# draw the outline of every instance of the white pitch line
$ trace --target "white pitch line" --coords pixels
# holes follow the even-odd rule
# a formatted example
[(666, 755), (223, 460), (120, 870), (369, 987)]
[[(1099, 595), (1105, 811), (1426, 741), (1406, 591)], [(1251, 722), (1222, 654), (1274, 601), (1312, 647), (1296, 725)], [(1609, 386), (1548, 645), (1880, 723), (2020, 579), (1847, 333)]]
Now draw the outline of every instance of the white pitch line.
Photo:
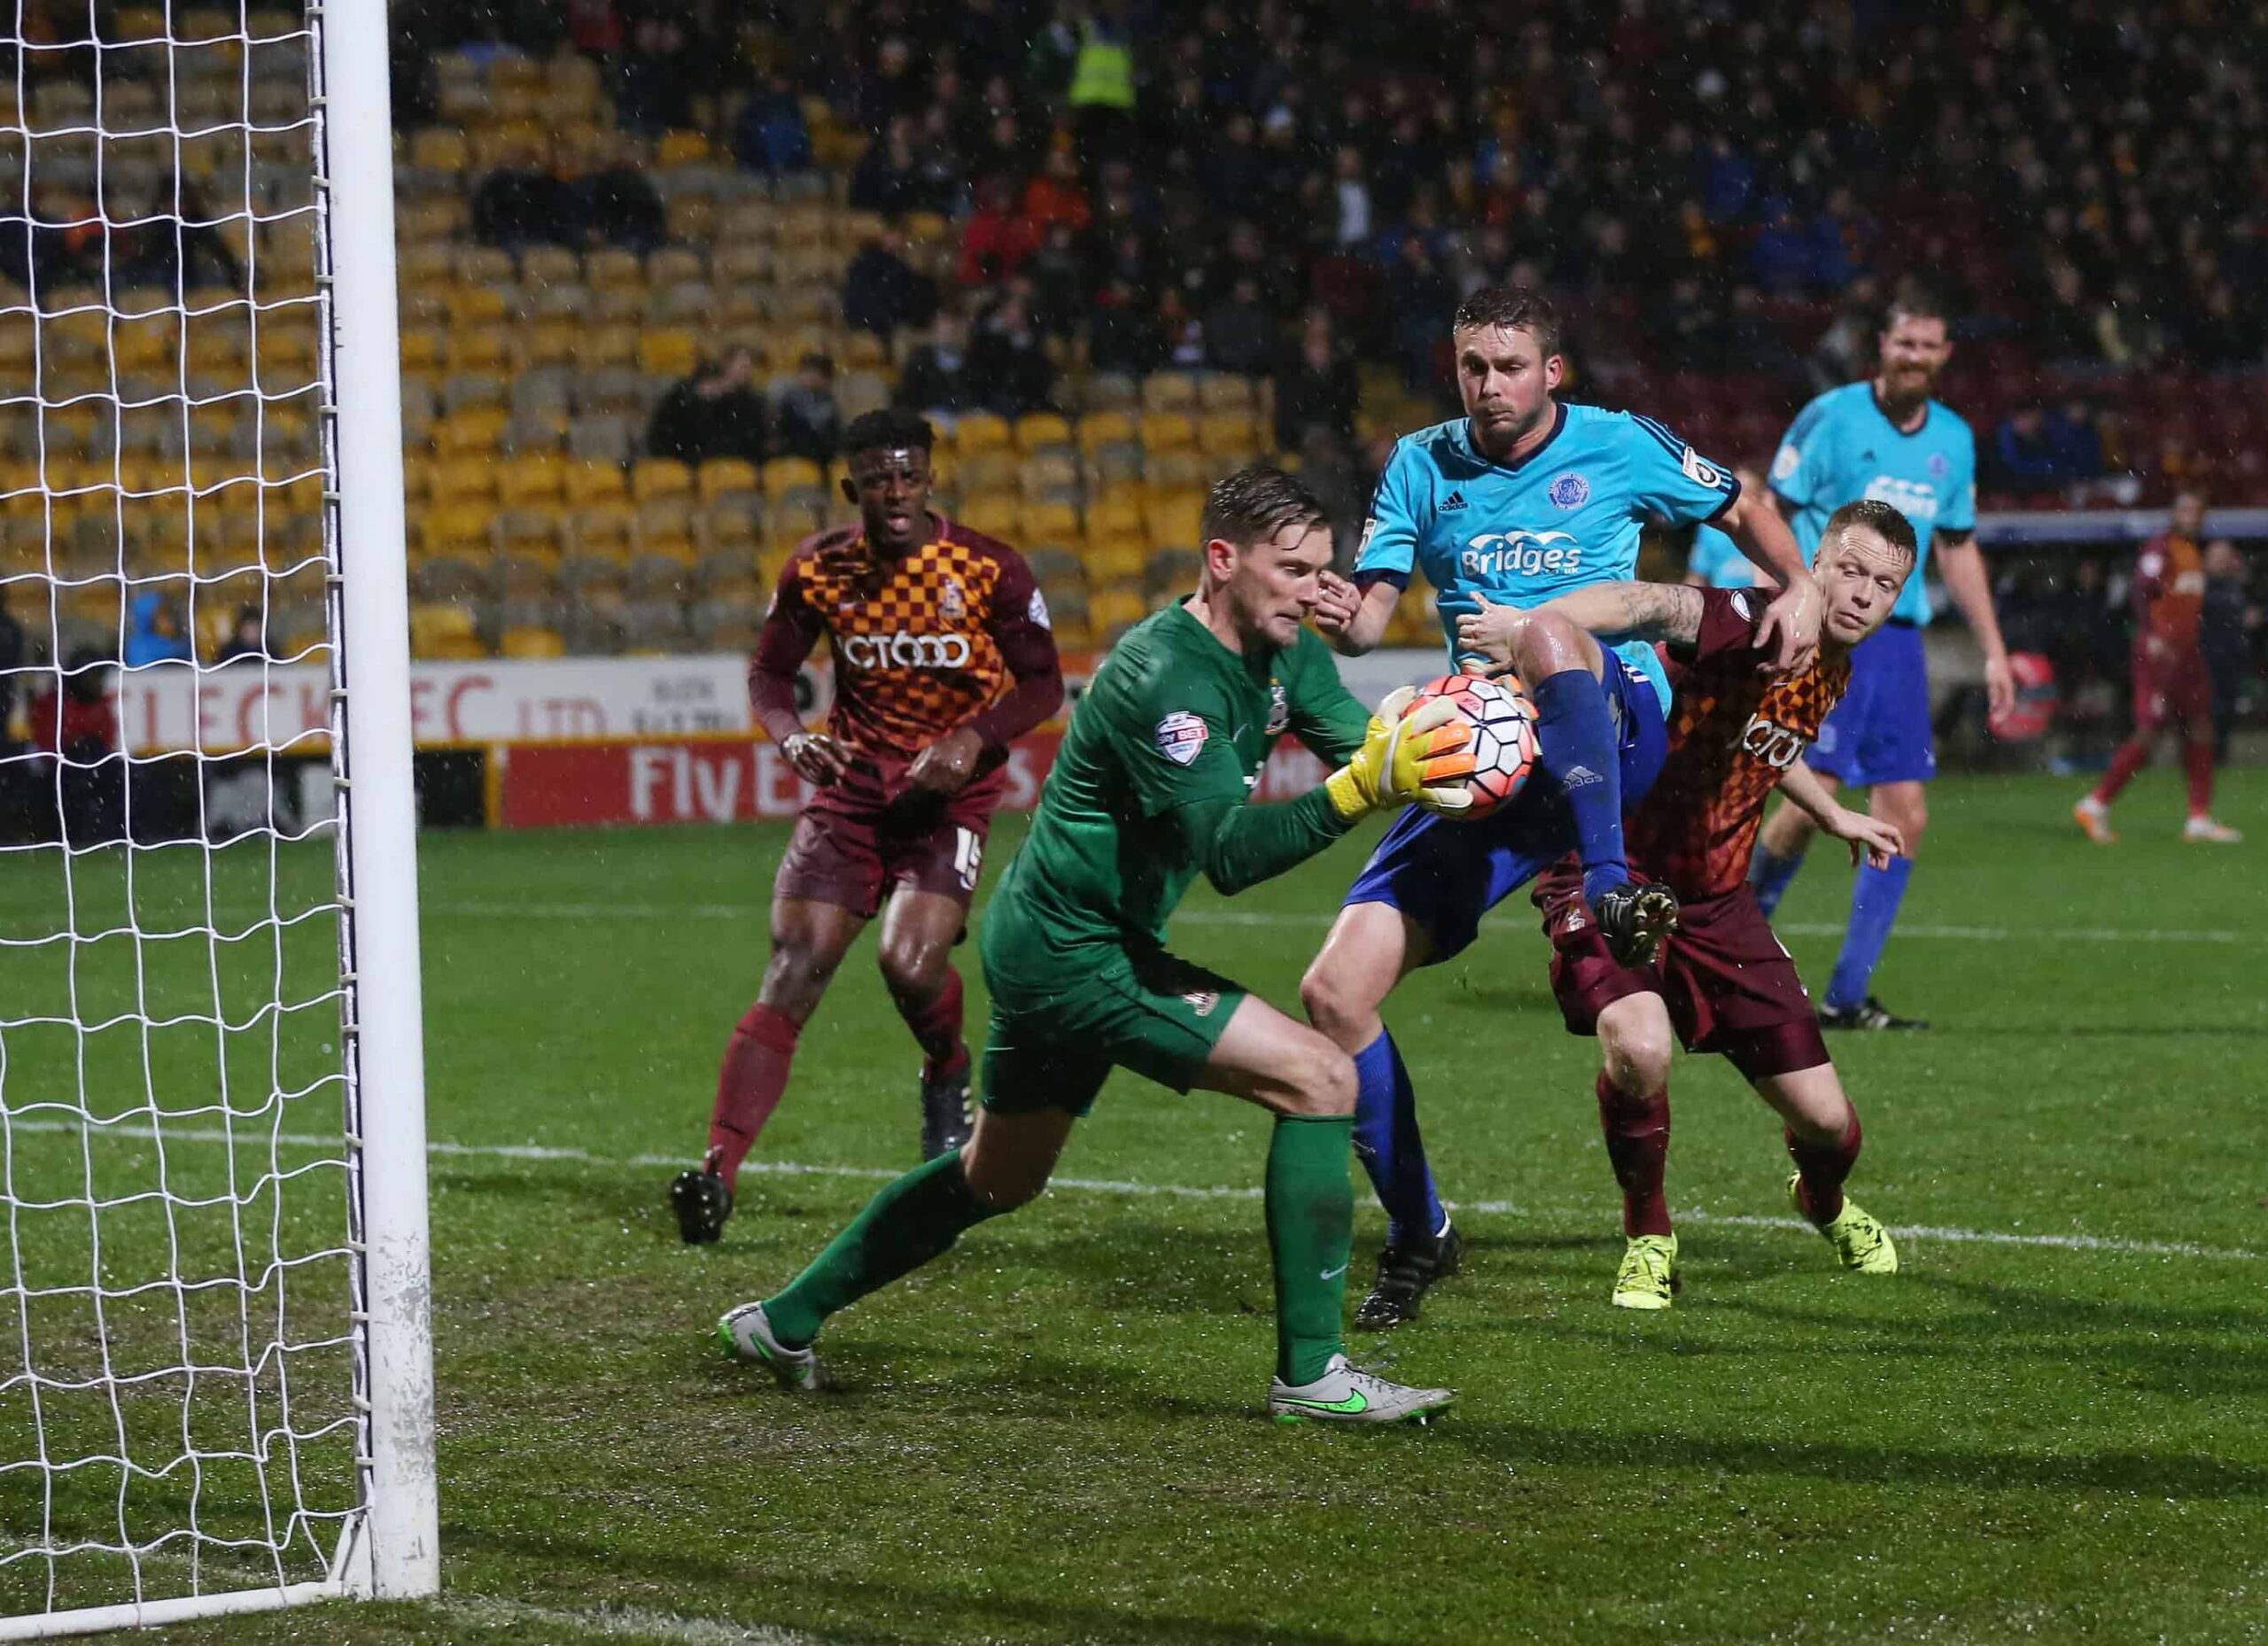
[(433, 1603), (435, 1608), (456, 1620), (478, 1627), (501, 1629), (531, 1626), (635, 1640), (672, 1642), (679, 1646), (821, 1646), (817, 1637), (775, 1627), (687, 1617), (634, 1607), (575, 1610), (548, 1607), (493, 1596), (472, 1595), (445, 1595)]
[[(2107, 927), (1999, 927), (1903, 922), (1897, 928), (1900, 937), (1978, 943), (2243, 944), (2268, 942), (2268, 930), (2127, 928)], [(428, 914), (447, 918), (586, 920), (760, 920), (766, 914), (765, 905), (706, 902), (690, 904), (476, 901), (427, 905)], [(1217, 909), (1180, 911), (1171, 918), (1173, 925), (1323, 930), (1337, 915), (1335, 908), (1303, 912)], [(1798, 936), (1839, 936), (1845, 929), (1840, 922), (1782, 922), (1779, 931)]]
[[(1892, 1225), (1894, 1234), (1926, 1241), (2246, 1262), (2261, 1261), (2267, 1254), (2248, 1249), (2078, 1234), (2035, 1234), (1946, 1226)], [(618, 1171), (682, 1167), (683, 1153), (604, 1156), (575, 1147), (532, 1145), (481, 1145), (431, 1139), (429, 1155), (447, 1159), (490, 1159), (538, 1164), (561, 1163)], [(1146, 1198), (1253, 1201), (1263, 1198), (1261, 1188), (1248, 1185), (1193, 1185), (1060, 1176), (1050, 1180), (1051, 1189)], [(875, 1182), (890, 1181), (903, 1175), (900, 1169), (751, 1160), (741, 1168), (744, 1173), (783, 1176), (829, 1176)], [(1684, 1209), (1674, 1212), (1675, 1219), (1691, 1223), (1804, 1231), (1812, 1226), (1796, 1218)], [(1447, 1203), (1474, 1215), (1580, 1215), (1573, 1209), (1555, 1213), (1505, 1200)], [(165, 1142), (251, 1143), (262, 1134), (191, 1128), (167, 1128)], [(80, 1128), (66, 1121), (19, 1121), (0, 1126), (0, 1133), (75, 1134)], [(274, 1141), (287, 1147), (340, 1150), (339, 1137), (283, 1132)], [(158, 1135), (150, 1126), (119, 1124), (101, 1129), (109, 1135), (152, 1139)]]

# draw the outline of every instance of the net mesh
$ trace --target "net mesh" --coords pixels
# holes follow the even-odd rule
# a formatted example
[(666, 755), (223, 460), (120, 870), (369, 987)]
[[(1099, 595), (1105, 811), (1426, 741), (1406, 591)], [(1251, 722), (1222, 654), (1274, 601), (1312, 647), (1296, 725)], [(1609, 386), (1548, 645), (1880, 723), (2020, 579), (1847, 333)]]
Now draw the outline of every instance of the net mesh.
[(353, 1020), (330, 756), (344, 698), (332, 659), (336, 580), (322, 212), (319, 23), (298, 12), (0, 2), (0, 581), (11, 617), (0, 620), (0, 1617), (322, 1579), (361, 1495), (361, 1396), (346, 1025)]

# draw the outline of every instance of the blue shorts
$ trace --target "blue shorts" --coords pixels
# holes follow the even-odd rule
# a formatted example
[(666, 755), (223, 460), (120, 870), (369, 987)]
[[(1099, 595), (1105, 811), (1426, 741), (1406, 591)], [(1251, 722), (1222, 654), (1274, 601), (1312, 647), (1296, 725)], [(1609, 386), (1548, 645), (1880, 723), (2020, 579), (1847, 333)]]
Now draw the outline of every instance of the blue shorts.
[[(1484, 819), (1462, 822), (1413, 806), (1405, 811), (1383, 837), (1344, 900), (1346, 905), (1386, 903), (1422, 927), (1432, 940), (1428, 965), (1452, 958), (1473, 942), (1482, 914), (1577, 847), (1576, 833), (1563, 788), (1538, 765), (1514, 800)], [(1619, 767), (1622, 799), (1627, 812), (1651, 788), (1666, 755), (1666, 735), (1660, 700), (1653, 686), (1610, 651), (1604, 683), (1607, 702), (1620, 733)]]
[(1845, 696), (1825, 720), (1805, 761), (1812, 769), (1851, 787), (1868, 787), (1888, 782), (1932, 780), (1936, 766), (1924, 648), (1921, 629), (1892, 622), (1852, 651), (1851, 683)]

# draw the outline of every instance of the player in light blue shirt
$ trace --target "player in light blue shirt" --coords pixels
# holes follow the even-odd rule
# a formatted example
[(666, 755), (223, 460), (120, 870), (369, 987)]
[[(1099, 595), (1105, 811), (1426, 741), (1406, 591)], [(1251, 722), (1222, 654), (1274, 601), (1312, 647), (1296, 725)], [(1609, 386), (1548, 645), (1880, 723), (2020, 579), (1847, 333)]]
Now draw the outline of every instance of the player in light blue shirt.
[[(1930, 394), (1951, 352), (1943, 309), (1917, 291), (1907, 291), (1890, 307), (1874, 379), (1827, 392), (1805, 407), (1790, 427), (1772, 464), (1768, 484), (1808, 557), (1834, 509), (1863, 497), (1890, 502), (1907, 516), (1924, 551), (1934, 548), (1938, 574), (1984, 650), (1989, 702), (1995, 715), (2014, 704), (2014, 686), (1981, 553), (1974, 541), (1977, 458), (1969, 426)], [(1936, 771), (1922, 631), (1932, 615), (1922, 576), (1909, 577), (1888, 625), (1854, 650), (1850, 690), (1825, 722), (1805, 763), (1831, 784), (1868, 787), (1870, 811), (1900, 830), (1908, 852), (1884, 869), (1859, 868), (1844, 945), (1821, 1005), (1821, 1023), (1829, 1028), (1919, 1029), (1927, 1025), (1888, 1012), (1871, 993), (1871, 979), (1896, 919), (1927, 819), (1925, 786)], [(1775, 909), (1815, 830), (1808, 817), (1783, 804), (1766, 824), (1751, 869), (1751, 881), (1767, 914)]]
[(1634, 578), (1643, 522), (1720, 523), (1782, 589), (1768, 609), (1783, 666), (1804, 666), (1816, 646), (1820, 602), (1792, 535), (1767, 503), (1654, 421), (1554, 400), (1563, 372), (1557, 318), (1545, 299), (1518, 288), (1478, 291), (1459, 307), (1453, 328), (1464, 416), (1404, 437), (1383, 472), (1352, 584), (1332, 579), (1316, 611), (1317, 625), (1345, 653), (1377, 645), (1413, 571), (1431, 584), (1454, 667), (1460, 616), (1503, 611), (1515, 668), (1538, 710), (1537, 768), (1514, 800), (1476, 822), (1423, 813), (1391, 827), (1356, 881), (1301, 990), (1311, 1021), (1355, 1057), (1358, 1078), (1355, 1146), (1392, 1220), (1379, 1279), (1356, 1323), (1377, 1327), (1414, 1317), (1425, 1286), (1457, 1265), (1457, 1245), (1425, 1167), (1409, 1075), (1379, 1011), (1407, 971), (1452, 957), (1471, 943), (1483, 912), (1573, 850), (1583, 864), (1585, 896), (1611, 948), (1648, 955), (1675, 913), (1666, 888), (1634, 886), (1624, 858), (1620, 815), (1650, 788), (1663, 758), (1667, 684), (1652, 646), (1635, 641), (1602, 647), (1556, 615), (1513, 617), (1579, 586)]

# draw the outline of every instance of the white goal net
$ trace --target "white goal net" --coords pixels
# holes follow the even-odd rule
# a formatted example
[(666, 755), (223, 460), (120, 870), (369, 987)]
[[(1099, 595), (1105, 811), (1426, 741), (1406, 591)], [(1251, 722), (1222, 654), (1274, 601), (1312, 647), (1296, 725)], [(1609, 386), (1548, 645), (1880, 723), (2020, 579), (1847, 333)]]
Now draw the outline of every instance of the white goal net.
[[(406, 734), (393, 709), (407, 676), (402, 605), (383, 4), (353, 0), (296, 11), (16, 2), (0, 6), (0, 1640), (282, 1604), (344, 1592), (419, 1593), (433, 1587), (429, 1349), (424, 1334), (423, 1123)], [(292, 664), (328, 664), (332, 690), (312, 715), (278, 693), (232, 689)], [(369, 72), (337, 85), (352, 35)], [(256, 708), (216, 721), (205, 706), (220, 696)]]

